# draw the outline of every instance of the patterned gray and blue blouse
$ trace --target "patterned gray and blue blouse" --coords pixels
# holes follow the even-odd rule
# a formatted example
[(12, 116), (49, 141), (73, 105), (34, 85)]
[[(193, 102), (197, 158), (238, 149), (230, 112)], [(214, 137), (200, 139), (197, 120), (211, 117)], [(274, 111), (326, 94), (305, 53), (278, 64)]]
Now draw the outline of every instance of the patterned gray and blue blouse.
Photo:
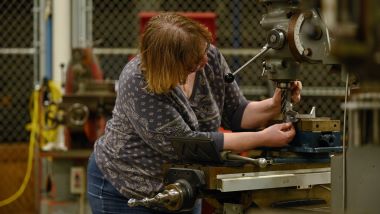
[(190, 98), (187, 98), (180, 88), (176, 87), (167, 94), (157, 95), (146, 90), (146, 82), (140, 68), (140, 56), (136, 57), (127, 64), (120, 75), (116, 101), (112, 117), (107, 123), (105, 133), (95, 144), (94, 150), (97, 164), (107, 180), (119, 191), (128, 198), (133, 198), (151, 197), (163, 188), (163, 179), (162, 164), (170, 162), (174, 162), (178, 159), (167, 137), (171, 136), (180, 136), (195, 137), (206, 136), (213, 140), (220, 152), (223, 148), (223, 134), (217, 131), (220, 126), (227, 127), (231, 129), (239, 129), (243, 112), (248, 102), (243, 96), (236, 82), (225, 84), (224, 75), (230, 71), (224, 58), (218, 50), (212, 46), (208, 52), (208, 64), (203, 69), (196, 72), (193, 90)]

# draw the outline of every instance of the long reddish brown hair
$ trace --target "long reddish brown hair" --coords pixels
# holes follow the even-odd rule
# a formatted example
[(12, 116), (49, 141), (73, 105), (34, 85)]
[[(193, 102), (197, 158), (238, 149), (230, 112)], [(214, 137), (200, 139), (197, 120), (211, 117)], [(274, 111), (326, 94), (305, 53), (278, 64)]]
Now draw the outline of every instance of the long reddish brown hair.
[(147, 82), (147, 89), (158, 94), (166, 93), (180, 83), (184, 83), (189, 73), (194, 70), (203, 58), (205, 45), (210, 43), (212, 39), (212, 35), (205, 26), (182, 15), (174, 13), (162, 13), (152, 18), (148, 23), (141, 40), (140, 51), (142, 59), (142, 63), (141, 67)]

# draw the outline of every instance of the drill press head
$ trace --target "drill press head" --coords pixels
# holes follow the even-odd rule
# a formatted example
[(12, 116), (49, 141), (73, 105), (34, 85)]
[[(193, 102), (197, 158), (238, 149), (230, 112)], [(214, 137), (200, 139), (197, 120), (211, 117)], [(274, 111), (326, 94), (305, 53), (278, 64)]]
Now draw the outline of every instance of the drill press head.
[(264, 59), (263, 66), (263, 73), (271, 80), (275, 82), (277, 87), (281, 89), (282, 97), (282, 102), (281, 109), (284, 121), (295, 122), (294, 118), (295, 114), (292, 110), (290, 96), (291, 82), (298, 80), (298, 74), (301, 68), (302, 62), (311, 63), (336, 64), (336, 60), (330, 54), (331, 38), (330, 34), (319, 13), (315, 8), (302, 6), (301, 1), (262, 0), (261, 2), (267, 7), (267, 13), (263, 15), (262, 19), (260, 23), (264, 29), (268, 30), (267, 43), (270, 48)]

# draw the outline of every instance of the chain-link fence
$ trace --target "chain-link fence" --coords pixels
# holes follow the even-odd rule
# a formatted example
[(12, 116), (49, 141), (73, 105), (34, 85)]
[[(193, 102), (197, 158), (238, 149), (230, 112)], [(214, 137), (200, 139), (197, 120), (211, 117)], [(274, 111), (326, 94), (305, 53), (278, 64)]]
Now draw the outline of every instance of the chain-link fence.
[[(152, 12), (167, 11), (194, 12), (214, 12), (217, 16), (216, 22), (217, 28), (216, 36), (217, 34), (216, 44), (220, 49), (241, 48), (255, 49), (263, 45), (266, 33), (262, 29), (259, 23), (262, 14), (265, 10), (262, 6), (248, 0), (241, 1), (237, 0), (231, 1), (205, 1), (201, 0), (183, 1), (172, 0), (164, 1), (160, 0), (150, 1), (140, 1), (136, 0), (130, 1), (116, 1), (112, 2), (97, 0), (93, 0), (93, 33), (94, 45), (101, 61), (102, 66), (107, 77), (113, 79), (117, 79), (120, 72), (127, 59), (126, 55), (135, 53), (138, 45), (139, 32), (139, 13), (148, 11)], [(226, 56), (231, 63), (232, 68), (237, 68), (239, 64), (246, 60), (236, 55)], [(114, 53), (111, 49), (117, 49)], [(119, 53), (124, 51), (125, 55)]]
[[(266, 34), (259, 24), (265, 9), (262, 5), (250, 0), (225, 0), (221, 1), (205, 0), (194, 0), (190, 1), (180, 0), (126, 0), (114, 1), (92, 0), (92, 23), (86, 23), (92, 25), (93, 45), (107, 79), (118, 79), (119, 74), (131, 55), (136, 54), (137, 50), (140, 27), (138, 13), (146, 11), (214, 12), (217, 16), (216, 21), (216, 46), (222, 50), (232, 70), (236, 69), (251, 58), (264, 43)], [(25, 126), (29, 120), (28, 107), (29, 97), (33, 87), (33, 52), (33, 1), (29, 0), (18, 1), (14, 0), (5, 0), (0, 2), (0, 39), (0, 69), (1, 73), (0, 80), (0, 125), (1, 131), (0, 142), (14, 142), (27, 141), (28, 135)], [(303, 82), (306, 92), (309, 87), (317, 87), (304, 94), (305, 98), (299, 108), (302, 114), (315, 105), (320, 109), (317, 113), (321, 116), (331, 116), (335, 118), (341, 118), (342, 113), (339, 107), (340, 99), (334, 99), (337, 93), (330, 93), (329, 88), (333, 89), (343, 86), (339, 74), (330, 73), (327, 66), (319, 65), (305, 65), (300, 74), (300, 78)], [(264, 77), (260, 76), (262, 68), (260, 61), (252, 64), (239, 74), (238, 80), (244, 92), (249, 98), (258, 99), (269, 96), (268, 90), (272, 84)], [(322, 92), (320, 87), (329, 87)], [(325, 94), (331, 98), (326, 99)]]
[(33, 87), (34, 66), (33, 21), (33, 0), (2, 0), (0, 3), (0, 142), (26, 142), (28, 139), (28, 133), (24, 126), (30, 121), (28, 103)]
[[(216, 22), (217, 28), (216, 45), (224, 54), (231, 70), (235, 70), (252, 57), (264, 44), (267, 32), (259, 25), (262, 14), (267, 11), (263, 6), (255, 1), (247, 0), (225, 0), (221, 1), (205, 0), (153, 0), (147, 1), (135, 0), (113, 1), (93, 0), (93, 35), (95, 52), (98, 56), (106, 78), (117, 79), (130, 54), (135, 54), (137, 50), (140, 27), (138, 13), (143, 12), (175, 11), (188, 12), (214, 12), (217, 16)], [(313, 105), (317, 107), (317, 116), (329, 116), (335, 119), (342, 119), (342, 112), (340, 108), (341, 99), (337, 99), (337, 95), (341, 96), (343, 83), (339, 80), (341, 75), (329, 72), (328, 66), (318, 65), (304, 65), (299, 77), (305, 86), (303, 102), (296, 108), (302, 113), (307, 113)], [(261, 75), (262, 67), (261, 62), (255, 62), (248, 66), (239, 74), (237, 79), (246, 96), (253, 99), (261, 99), (270, 95), (271, 82)]]

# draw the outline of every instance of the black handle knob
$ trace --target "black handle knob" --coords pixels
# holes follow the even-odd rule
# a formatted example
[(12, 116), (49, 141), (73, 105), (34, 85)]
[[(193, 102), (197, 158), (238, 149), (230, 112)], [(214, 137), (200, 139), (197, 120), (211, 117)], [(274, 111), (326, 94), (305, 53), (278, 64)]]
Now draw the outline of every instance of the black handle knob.
[(225, 82), (230, 83), (232, 83), (233, 82), (235, 78), (233, 74), (231, 73), (227, 73), (229, 74), (226, 74), (224, 78)]

